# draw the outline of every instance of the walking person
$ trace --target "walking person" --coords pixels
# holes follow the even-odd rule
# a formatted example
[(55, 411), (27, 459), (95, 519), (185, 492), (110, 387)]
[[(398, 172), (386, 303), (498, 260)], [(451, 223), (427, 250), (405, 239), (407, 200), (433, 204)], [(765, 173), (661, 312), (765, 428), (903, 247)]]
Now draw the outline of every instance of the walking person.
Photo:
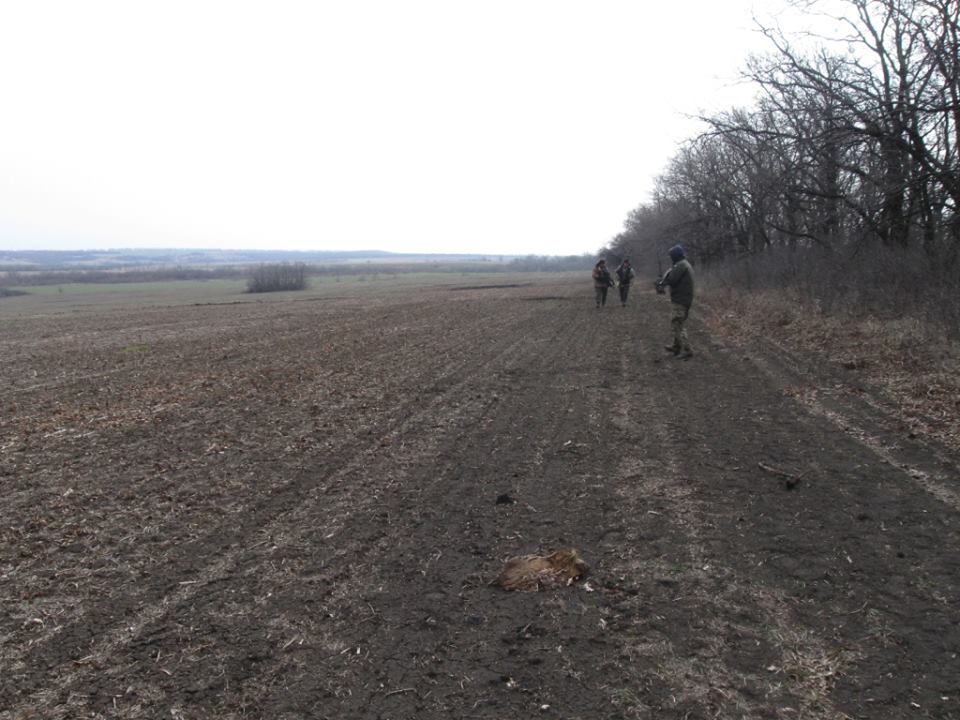
[(656, 283), (658, 293), (664, 292), (664, 287), (669, 287), (671, 304), (671, 324), (673, 332), (673, 344), (665, 349), (682, 359), (689, 359), (693, 354), (687, 335), (686, 324), (694, 296), (694, 276), (692, 268), (681, 245), (676, 245), (668, 250), (672, 265)]
[(625, 258), (615, 271), (618, 281), (619, 294), (622, 307), (626, 306), (627, 299), (629, 292), (631, 280), (635, 277), (635, 273), (630, 263), (629, 258)]
[(604, 260), (600, 259), (596, 264), (593, 270), (592, 275), (594, 283), (596, 306), (598, 309), (605, 306), (608, 291), (609, 287), (613, 286), (614, 282)]

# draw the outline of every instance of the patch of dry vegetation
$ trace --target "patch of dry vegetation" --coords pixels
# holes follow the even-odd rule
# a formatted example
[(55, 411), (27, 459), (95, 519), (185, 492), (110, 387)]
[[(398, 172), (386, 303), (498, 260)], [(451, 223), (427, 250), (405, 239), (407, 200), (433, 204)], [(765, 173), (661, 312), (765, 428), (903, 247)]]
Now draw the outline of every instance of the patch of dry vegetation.
[(742, 345), (760, 339), (778, 344), (792, 353), (809, 359), (812, 363), (828, 362), (877, 387), (911, 431), (936, 437), (954, 449), (960, 450), (960, 343), (950, 339), (931, 322), (904, 314), (900, 317), (880, 318), (863, 309), (835, 307), (828, 313), (814, 301), (784, 290), (764, 290), (745, 294), (729, 288), (709, 288), (700, 307), (701, 315), (713, 331)]

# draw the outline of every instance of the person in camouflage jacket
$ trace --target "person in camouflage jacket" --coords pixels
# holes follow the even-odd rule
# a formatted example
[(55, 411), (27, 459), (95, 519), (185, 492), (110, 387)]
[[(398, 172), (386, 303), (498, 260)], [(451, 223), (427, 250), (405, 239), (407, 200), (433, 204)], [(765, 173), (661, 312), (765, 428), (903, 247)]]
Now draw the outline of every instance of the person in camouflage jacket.
[(593, 270), (592, 275), (595, 291), (596, 306), (598, 309), (605, 305), (609, 287), (613, 286), (614, 282), (604, 260), (599, 260), (596, 264)]
[(628, 258), (625, 258), (615, 272), (618, 280), (619, 294), (622, 306), (626, 306), (631, 281), (636, 276)]
[(673, 343), (665, 349), (684, 359), (690, 358), (693, 354), (689, 342), (686, 326), (694, 296), (694, 276), (692, 266), (686, 258), (682, 246), (676, 245), (668, 251), (673, 266), (658, 280), (657, 287), (659, 292), (665, 287), (670, 288), (671, 312), (671, 324), (673, 332)]

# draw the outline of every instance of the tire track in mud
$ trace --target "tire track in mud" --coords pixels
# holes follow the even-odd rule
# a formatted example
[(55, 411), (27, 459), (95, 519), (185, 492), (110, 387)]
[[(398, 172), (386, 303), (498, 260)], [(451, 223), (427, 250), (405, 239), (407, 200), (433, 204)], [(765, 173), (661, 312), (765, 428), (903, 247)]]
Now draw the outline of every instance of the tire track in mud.
[[(814, 717), (832, 718), (878, 712), (887, 704), (909, 713), (916, 704), (934, 714), (948, 706), (953, 693), (936, 689), (950, 673), (950, 647), (960, 641), (960, 633), (946, 610), (958, 594), (958, 515), (950, 504), (942, 504), (854, 436), (836, 432), (833, 422), (797, 402), (795, 392), (785, 392), (781, 378), (753, 372), (754, 358), (737, 358), (715, 345), (705, 364), (680, 367), (679, 390), (671, 400), (679, 424), (667, 435), (683, 438), (680, 467), (684, 480), (694, 486), (703, 512), (700, 537), (715, 566), (719, 555), (730, 579), (704, 598), (702, 606), (717, 608), (707, 614), (741, 630), (720, 635), (731, 649), (743, 644), (740, 636), (759, 642), (756, 668), (770, 667), (770, 673), (753, 673), (739, 698), (762, 716), (765, 711), (755, 699), (781, 696), (776, 705)], [(897, 669), (898, 681), (877, 681), (878, 668)], [(764, 468), (787, 468), (792, 484)], [(936, 623), (944, 637), (931, 636), (931, 623)], [(740, 667), (740, 649), (727, 654)], [(727, 707), (727, 712), (740, 716), (743, 708)], [(751, 618), (749, 623), (738, 622), (739, 613)]]
[[(656, 553), (630, 552), (615, 569), (617, 574), (638, 580), (653, 611), (624, 620), (623, 608), (613, 622), (626, 632), (624, 654), (638, 670), (632, 687), (647, 688), (647, 694), (613, 692), (614, 702), (634, 712), (686, 714), (704, 712), (717, 717), (766, 718), (771, 699), (786, 712), (798, 712), (805, 717), (840, 718), (828, 699), (829, 678), (854, 658), (831, 653), (829, 640), (809, 631), (801, 631), (787, 600), (778, 589), (767, 587), (711, 549), (708, 535), (725, 520), (702, 493), (701, 480), (691, 476), (693, 461), (685, 434), (675, 428), (676, 417), (682, 417), (685, 409), (676, 406), (652, 413), (648, 411), (663, 404), (652, 387), (638, 383), (639, 391), (622, 396), (615, 410), (628, 426), (630, 417), (643, 417), (643, 431), (636, 434), (638, 456), (626, 456), (618, 468), (618, 490), (628, 508), (627, 513), (641, 519), (636, 530), (656, 544)], [(688, 624), (694, 637), (662, 632), (669, 612), (676, 618), (679, 610), (683, 619), (672, 624)], [(824, 671), (818, 675), (805, 672), (810, 668)]]
[[(183, 567), (163, 574), (159, 581), (139, 589), (141, 597), (161, 593), (157, 600), (128, 600), (124, 605), (137, 608), (134, 614), (118, 624), (108, 619), (115, 611), (115, 607), (103, 609), (108, 621), (103, 627), (86, 616), (61, 629), (63, 634), (70, 634), (70, 627), (84, 628), (84, 637), (100, 637), (86, 656), (58, 666), (59, 646), (45, 653), (42, 647), (63, 641), (55, 636), (48, 636), (42, 645), (34, 646), (23, 662), (30, 667), (46, 667), (56, 675), (56, 680), (47, 682), (43, 690), (18, 703), (17, 709), (25, 710), (42, 698), (49, 698), (90, 677), (109, 664), (108, 658), (141, 634), (144, 629), (200, 594), (205, 586), (217, 583), (230, 576), (229, 570), (239, 564), (247, 551), (245, 544), (235, 541), (233, 548), (224, 552), (212, 563), (204, 561), (199, 570), (190, 563)], [(524, 343), (523, 338), (514, 338), (487, 346), (485, 355), (467, 357), (458, 365), (446, 366), (444, 372), (433, 377), (435, 387), (442, 388), (425, 406), (414, 409), (421, 402), (415, 397), (405, 399), (386, 431), (368, 441), (366, 449), (347, 453), (349, 458), (339, 458), (343, 465), (325, 468), (325, 489), (322, 495), (308, 491), (311, 502), (320, 499), (330, 507), (332, 489), (343, 492), (341, 500), (344, 504), (357, 502), (356, 488), (344, 488), (345, 479), (355, 474), (365, 463), (382, 452), (383, 447), (432, 416), (468, 385), (481, 368), (497, 359), (508, 360)], [(254, 531), (269, 534), (289, 524), (288, 512), (301, 496), (306, 484), (313, 486), (317, 483), (309, 476), (295, 479), (277, 489), (246, 513), (239, 526), (238, 534), (245, 535)], [(211, 541), (215, 531), (181, 549), (181, 555), (190, 556), (194, 547), (198, 552), (210, 546), (224, 547), (224, 541)], [(340, 451), (346, 451), (351, 439), (345, 439)], [(17, 662), (17, 658), (8, 656), (4, 659), (10, 663)], [(176, 576), (190, 578), (177, 583)], [(177, 588), (171, 593), (166, 590), (171, 587)], [(371, 503), (377, 495), (369, 495)]]
[[(589, 386), (598, 386), (598, 367), (592, 363), (569, 378), (570, 362), (581, 362), (598, 338), (588, 313), (560, 316), (555, 305), (544, 305), (537, 338), (521, 327), (513, 330), (529, 336), (526, 356), (481, 381), (488, 394), (502, 398), (444, 441), (438, 452), (423, 458), (407, 487), (398, 489), (393, 505), (420, 516), (412, 529), (392, 528), (370, 561), (382, 585), (368, 599), (378, 621), (367, 626), (362, 671), (327, 660), (320, 676), (344, 676), (343, 685), (355, 688), (352, 696), (334, 699), (330, 717), (413, 715), (420, 717), (446, 717), (487, 712), (530, 714), (560, 695), (555, 684), (572, 682), (573, 675), (582, 672), (575, 655), (526, 648), (529, 640), (559, 633), (558, 642), (582, 640), (581, 622), (564, 629), (557, 612), (551, 595), (510, 595), (488, 586), (503, 556), (556, 549), (558, 545), (575, 545), (590, 558), (592, 528), (579, 527), (576, 513), (597, 500), (585, 492), (596, 478), (584, 469), (594, 456), (579, 449), (595, 441), (597, 422), (583, 398)], [(306, 677), (295, 689), (296, 696), (336, 695), (335, 688)], [(361, 671), (372, 679), (362, 692), (346, 679)], [(579, 588), (570, 588), (561, 601), (581, 608)], [(562, 496), (567, 517), (555, 515), (556, 495)], [(505, 495), (513, 501), (497, 505), (496, 499)], [(584, 698), (585, 707), (593, 706), (596, 699)], [(560, 388), (551, 379), (566, 381)]]
[(809, 388), (806, 392), (792, 393), (793, 398), (813, 413), (829, 421), (838, 429), (859, 442), (874, 453), (883, 461), (899, 469), (908, 477), (940, 501), (960, 512), (960, 486), (956, 483), (960, 475), (960, 460), (933, 438), (913, 438), (908, 435), (893, 410), (870, 394), (861, 393), (857, 396), (839, 391), (838, 388), (824, 389), (821, 382), (802, 366), (802, 362), (780, 344), (769, 341), (765, 343), (768, 352), (764, 355), (752, 355), (751, 360), (773, 383), (787, 385), (792, 382)]
[(817, 415), (826, 419), (848, 435), (855, 438), (866, 448), (872, 451), (883, 461), (900, 470), (920, 487), (941, 502), (960, 512), (960, 492), (944, 482), (951, 471), (954, 481), (960, 476), (960, 472), (952, 463), (941, 455), (932, 452), (933, 458), (940, 461), (939, 467), (933, 471), (939, 479), (935, 479), (931, 472), (899, 458), (898, 449), (882, 436), (872, 433), (850, 415), (825, 406), (825, 404), (810, 397), (801, 400), (804, 406)]

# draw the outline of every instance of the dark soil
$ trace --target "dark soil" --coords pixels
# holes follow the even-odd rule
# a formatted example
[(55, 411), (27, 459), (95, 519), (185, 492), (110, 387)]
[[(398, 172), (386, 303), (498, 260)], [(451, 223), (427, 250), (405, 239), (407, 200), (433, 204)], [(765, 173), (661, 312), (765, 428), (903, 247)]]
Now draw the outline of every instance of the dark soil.
[[(581, 283), (544, 282), (471, 290), (372, 289), (368, 298), (108, 309), (94, 305), (28, 317), (13, 303), (0, 306), (0, 720), (79, 718), (235, 719), (244, 718), (665, 718), (960, 718), (960, 475), (955, 454), (902, 426), (840, 375), (820, 374), (774, 349), (726, 346), (693, 319), (694, 358), (683, 362), (664, 353), (669, 331), (667, 301), (651, 292), (597, 311), (588, 277)], [(511, 594), (490, 584), (508, 557), (574, 547), (592, 567), (586, 581), (548, 592)]]

